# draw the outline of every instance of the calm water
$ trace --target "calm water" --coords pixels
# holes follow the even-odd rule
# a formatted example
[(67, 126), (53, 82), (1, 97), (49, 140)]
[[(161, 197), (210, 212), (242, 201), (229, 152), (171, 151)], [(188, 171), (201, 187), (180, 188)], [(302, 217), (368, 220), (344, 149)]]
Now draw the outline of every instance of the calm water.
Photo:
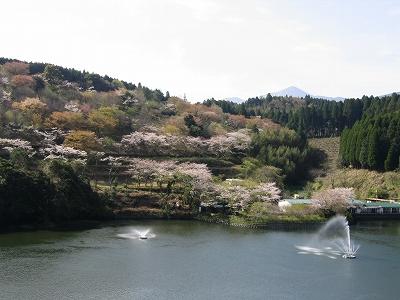
[[(400, 223), (365, 223), (352, 227), (352, 236), (361, 246), (357, 260), (336, 259), (320, 256), (298, 254), (294, 246), (307, 243), (313, 237), (313, 232), (297, 231), (293, 232), (237, 229), (218, 225), (187, 221), (144, 221), (114, 224), (100, 229), (70, 232), (32, 232), (0, 235), (0, 299), (387, 299), (400, 299)], [(118, 237), (134, 230), (150, 228), (156, 236), (149, 240), (130, 239)]]

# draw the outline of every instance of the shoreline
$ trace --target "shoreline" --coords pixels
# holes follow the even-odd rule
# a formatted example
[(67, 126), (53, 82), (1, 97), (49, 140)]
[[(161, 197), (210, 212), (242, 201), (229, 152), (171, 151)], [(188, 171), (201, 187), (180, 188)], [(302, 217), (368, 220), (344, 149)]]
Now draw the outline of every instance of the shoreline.
[[(243, 218), (239, 219), (231, 215), (207, 215), (195, 214), (185, 211), (172, 212), (168, 214), (153, 211), (152, 213), (144, 213), (142, 209), (141, 211), (130, 211), (130, 213), (115, 214), (112, 218), (99, 219), (95, 220), (76, 220), (57, 223), (28, 224), (9, 226), (0, 229), (0, 234), (46, 230), (51, 231), (63, 231), (86, 230), (98, 228), (111, 223), (117, 223), (127, 221), (154, 220), (165, 220), (186, 221), (191, 220), (206, 223), (215, 224), (239, 228), (254, 229), (279, 230), (293, 230), (316, 229), (325, 223), (328, 219), (324, 218), (316, 220), (271, 219), (267, 221), (251, 222)], [(399, 221), (399, 219), (393, 219), (363, 218), (351, 220), (353, 225), (359, 222), (390, 221)]]

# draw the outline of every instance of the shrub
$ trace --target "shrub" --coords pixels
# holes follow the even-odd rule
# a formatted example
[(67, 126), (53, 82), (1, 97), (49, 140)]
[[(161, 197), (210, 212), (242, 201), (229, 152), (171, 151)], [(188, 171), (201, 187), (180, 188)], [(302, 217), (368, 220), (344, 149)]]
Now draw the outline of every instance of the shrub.
[(64, 145), (68, 147), (73, 147), (71, 148), (87, 151), (94, 151), (99, 150), (100, 146), (100, 145), (97, 140), (96, 135), (94, 132), (81, 130), (76, 130), (71, 132), (66, 136), (64, 141)]
[(21, 62), (8, 62), (4, 64), (4, 68), (9, 74), (14, 75), (25, 75), (29, 73), (29, 65), (25, 63)]
[(46, 121), (46, 125), (49, 127), (56, 127), (64, 130), (79, 129), (83, 128), (87, 126), (87, 123), (82, 113), (76, 112), (60, 112), (56, 111), (55, 113), (54, 111)]
[(11, 80), (11, 84), (15, 87), (27, 86), (31, 88), (35, 87), (35, 81), (31, 76), (25, 75), (14, 75)]

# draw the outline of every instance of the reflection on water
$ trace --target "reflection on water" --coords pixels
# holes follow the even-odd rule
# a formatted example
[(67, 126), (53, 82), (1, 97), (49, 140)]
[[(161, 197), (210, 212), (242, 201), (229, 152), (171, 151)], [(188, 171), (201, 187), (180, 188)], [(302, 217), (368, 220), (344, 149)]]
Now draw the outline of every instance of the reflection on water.
[(324, 256), (333, 259), (337, 259), (335, 258), (340, 257), (344, 254), (340, 251), (336, 250), (331, 247), (321, 247), (317, 248), (308, 246), (294, 246), (300, 251), (296, 252), (299, 254), (303, 254), (305, 255), (310, 254), (318, 256)]

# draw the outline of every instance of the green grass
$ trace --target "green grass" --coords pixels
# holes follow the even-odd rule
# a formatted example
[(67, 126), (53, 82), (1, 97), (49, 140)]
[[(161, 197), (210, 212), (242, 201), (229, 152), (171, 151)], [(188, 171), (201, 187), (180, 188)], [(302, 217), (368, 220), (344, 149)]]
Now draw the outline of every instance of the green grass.
[(356, 195), (359, 199), (363, 199), (371, 197), (387, 199), (400, 199), (400, 172), (379, 172), (362, 169), (338, 169), (333, 173), (313, 184), (319, 188), (346, 187), (350, 187), (354, 188)]
[(326, 220), (323, 216), (316, 214), (299, 215), (287, 214), (270, 214), (266, 215), (256, 218), (251, 218), (244, 215), (236, 216), (234, 215), (229, 217), (230, 225), (252, 225), (274, 223), (315, 223), (322, 222)]
[(310, 195), (313, 191), (321, 189), (339, 187), (349, 187), (354, 188), (355, 192), (357, 198), (362, 199), (369, 198), (396, 199), (400, 198), (400, 172), (380, 172), (363, 169), (340, 168), (339, 161), (339, 157), (340, 137), (334, 137), (332, 138), (319, 138), (309, 139), (309, 144), (313, 147), (324, 151), (327, 155), (327, 160), (324, 165), (324, 169), (320, 176), (315, 179), (314, 182), (309, 183), (306, 189), (306, 194)]
[(335, 171), (338, 167), (339, 152), (340, 144), (340, 137), (332, 137), (330, 138), (317, 138), (309, 139), (308, 141), (310, 145), (314, 148), (322, 150), (327, 156), (327, 160), (323, 167), (325, 172), (329, 174)]

